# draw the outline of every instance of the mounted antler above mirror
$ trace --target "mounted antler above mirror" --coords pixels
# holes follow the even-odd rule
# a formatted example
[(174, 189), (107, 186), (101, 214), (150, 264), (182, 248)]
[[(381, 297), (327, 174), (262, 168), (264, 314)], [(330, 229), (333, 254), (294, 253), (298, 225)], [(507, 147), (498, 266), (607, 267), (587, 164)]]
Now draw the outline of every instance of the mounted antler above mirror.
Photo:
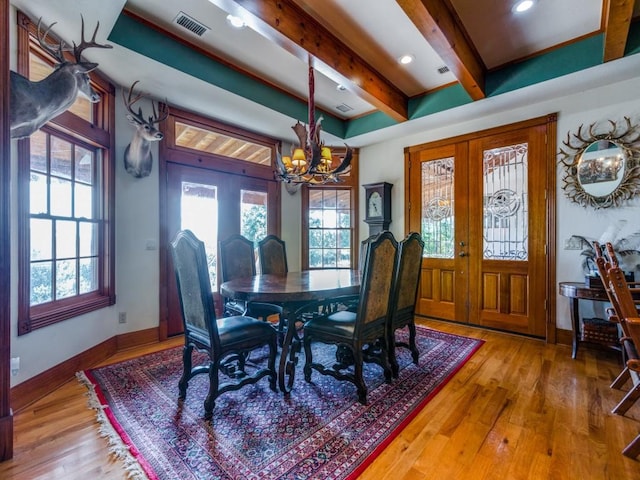
[(124, 89), (123, 92), (123, 101), (128, 111), (127, 118), (131, 124), (135, 127), (134, 135), (130, 143), (126, 148), (124, 156), (124, 163), (126, 171), (137, 178), (142, 178), (147, 176), (151, 173), (153, 160), (151, 150), (151, 142), (163, 140), (163, 135), (159, 130), (157, 125), (168, 117), (169, 110), (165, 103), (159, 104), (157, 110), (154, 102), (151, 100), (153, 115), (148, 117), (148, 120), (144, 118), (141, 107), (138, 107), (137, 113), (132, 109), (133, 105), (146, 96), (141, 92), (134, 97), (133, 93), (136, 85), (140, 81), (135, 81), (129, 89), (128, 97), (125, 98)]
[(590, 206), (597, 209), (618, 206), (635, 195), (640, 191), (640, 166), (639, 161), (640, 149), (637, 145), (640, 141), (639, 124), (632, 124), (628, 117), (624, 117), (625, 125), (620, 127), (617, 122), (609, 120), (609, 130), (598, 133), (594, 122), (585, 130), (581, 124), (576, 133), (568, 135), (559, 152), (560, 162), (565, 168), (562, 188), (569, 199), (583, 206)]
[[(42, 80), (33, 82), (14, 71), (10, 71), (10, 132), (12, 138), (26, 138), (39, 129), (47, 122), (72, 106), (78, 94), (87, 98), (90, 102), (95, 103), (100, 100), (99, 94), (94, 91), (90, 84), (89, 72), (97, 68), (99, 64), (82, 61), (81, 55), (86, 48), (112, 48), (112, 45), (104, 45), (96, 43), (95, 39), (99, 28), (99, 21), (89, 42), (85, 41), (84, 34), (84, 20), (81, 16), (82, 20), (81, 35), (81, 43), (70, 48), (61, 40), (55, 45), (47, 43), (46, 39), (55, 23), (51, 24), (42, 35), (39, 19), (37, 30), (38, 41), (43, 49), (56, 59), (57, 63), (52, 73)], [(65, 51), (74, 53), (75, 62), (67, 61), (64, 56)]]

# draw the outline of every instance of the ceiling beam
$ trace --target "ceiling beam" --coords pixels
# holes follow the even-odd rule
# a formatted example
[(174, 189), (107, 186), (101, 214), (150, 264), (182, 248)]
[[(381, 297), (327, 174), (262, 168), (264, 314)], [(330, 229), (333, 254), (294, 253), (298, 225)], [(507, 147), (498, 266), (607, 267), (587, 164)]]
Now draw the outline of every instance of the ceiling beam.
[(603, 11), (604, 45), (603, 61), (606, 62), (617, 59), (622, 58), (624, 54), (635, 2), (634, 0), (609, 0), (604, 2)]
[(408, 117), (408, 97), (390, 81), (381, 75), (372, 67), (304, 10), (290, 0), (208, 0), (212, 3), (226, 11), (244, 19), (250, 27), (295, 55), (306, 63), (310, 54), (314, 59), (314, 68), (336, 82), (345, 86), (361, 98), (399, 122), (406, 121)]
[(472, 99), (477, 100), (485, 98), (485, 76), (486, 68), (473, 46), (468, 40), (455, 14), (450, 8), (446, 0), (397, 0), (397, 2), (422, 34), (428, 43), (442, 59)]

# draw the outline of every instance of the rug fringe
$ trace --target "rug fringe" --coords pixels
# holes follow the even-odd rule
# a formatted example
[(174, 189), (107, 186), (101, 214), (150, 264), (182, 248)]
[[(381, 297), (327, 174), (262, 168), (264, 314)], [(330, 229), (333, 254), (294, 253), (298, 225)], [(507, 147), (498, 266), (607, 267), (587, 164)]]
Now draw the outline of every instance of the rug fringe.
[(119, 434), (113, 427), (104, 411), (108, 406), (101, 404), (95, 391), (95, 386), (83, 371), (78, 371), (75, 375), (80, 383), (87, 387), (88, 407), (96, 411), (97, 419), (100, 425), (98, 432), (100, 436), (107, 439), (109, 446), (109, 453), (112, 454), (124, 464), (124, 469), (128, 478), (132, 480), (149, 480), (149, 478), (136, 458), (131, 453), (129, 447), (122, 439)]

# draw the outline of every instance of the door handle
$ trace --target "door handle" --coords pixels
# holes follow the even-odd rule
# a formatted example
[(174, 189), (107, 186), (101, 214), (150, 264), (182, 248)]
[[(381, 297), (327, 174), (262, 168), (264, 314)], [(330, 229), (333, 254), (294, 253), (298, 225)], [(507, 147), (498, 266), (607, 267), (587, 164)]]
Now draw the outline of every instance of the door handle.
[(458, 255), (461, 257), (464, 257), (468, 255), (464, 252), (464, 251), (460, 251)]

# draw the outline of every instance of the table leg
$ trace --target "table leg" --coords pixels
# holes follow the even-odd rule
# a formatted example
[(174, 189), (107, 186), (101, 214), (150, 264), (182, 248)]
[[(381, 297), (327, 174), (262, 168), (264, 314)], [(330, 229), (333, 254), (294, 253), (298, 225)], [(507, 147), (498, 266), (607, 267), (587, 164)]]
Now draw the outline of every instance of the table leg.
[(572, 298), (570, 313), (571, 311), (571, 318), (573, 334), (572, 354), (572, 358), (576, 360), (579, 341), (580, 329), (579, 301), (579, 298)]
[(300, 339), (297, 333), (295, 325), (296, 321), (295, 312), (293, 309), (285, 313), (287, 316), (287, 325), (284, 340), (282, 344), (280, 357), (278, 377), (279, 385), (280, 390), (284, 393), (290, 393), (292, 389), (295, 376), (295, 369), (298, 362), (297, 354), (300, 352)]

